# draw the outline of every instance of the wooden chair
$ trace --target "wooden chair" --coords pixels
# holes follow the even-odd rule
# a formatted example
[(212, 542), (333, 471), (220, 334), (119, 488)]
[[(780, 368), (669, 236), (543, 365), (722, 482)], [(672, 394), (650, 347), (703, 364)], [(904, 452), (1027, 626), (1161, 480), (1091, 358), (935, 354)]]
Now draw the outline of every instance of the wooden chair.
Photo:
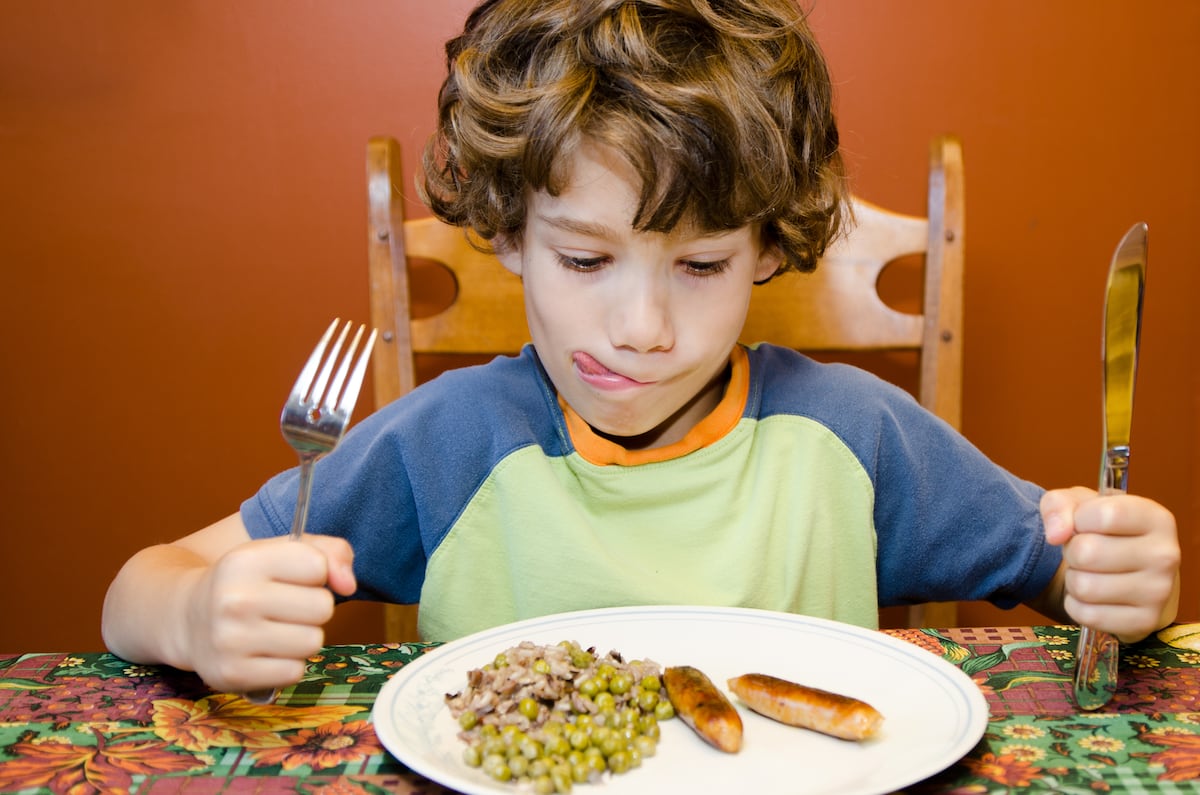
[[(963, 233), (963, 165), (960, 141), (944, 135), (931, 142), (927, 218), (898, 214), (854, 198), (854, 228), (830, 248), (813, 274), (787, 274), (756, 288), (742, 340), (749, 342), (765, 340), (827, 357), (866, 351), (913, 351), (919, 363), (916, 394), (921, 404), (959, 429), (961, 420)], [(375, 137), (368, 143), (369, 256), (372, 321), (382, 334), (374, 352), (373, 371), (376, 406), (381, 406), (414, 388), (414, 354), (491, 354), (516, 352), (529, 339), (519, 280), (494, 259), (469, 245), (462, 231), (432, 218), (404, 221), (399, 147), (391, 137)], [(428, 318), (412, 317), (408, 262), (419, 258), (443, 264), (454, 276), (457, 293), (450, 307)], [(890, 262), (923, 254), (923, 295), (919, 314), (892, 309), (879, 294), (880, 274)], [(905, 623), (909, 626), (954, 627), (957, 608), (953, 602), (910, 606)], [(416, 640), (416, 606), (387, 606), (385, 613), (385, 636), (388, 641)]]

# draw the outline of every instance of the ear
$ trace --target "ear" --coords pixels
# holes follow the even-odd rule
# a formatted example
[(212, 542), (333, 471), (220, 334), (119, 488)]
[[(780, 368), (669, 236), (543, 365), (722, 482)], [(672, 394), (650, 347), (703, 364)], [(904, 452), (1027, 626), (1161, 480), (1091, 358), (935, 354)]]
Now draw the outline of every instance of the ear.
[(754, 273), (754, 280), (756, 284), (766, 281), (776, 274), (783, 263), (784, 259), (783, 252), (776, 243), (766, 243), (760, 252)]
[(523, 257), (519, 243), (509, 235), (497, 235), (491, 242), (492, 249), (496, 257), (505, 268), (519, 277), (522, 276)]

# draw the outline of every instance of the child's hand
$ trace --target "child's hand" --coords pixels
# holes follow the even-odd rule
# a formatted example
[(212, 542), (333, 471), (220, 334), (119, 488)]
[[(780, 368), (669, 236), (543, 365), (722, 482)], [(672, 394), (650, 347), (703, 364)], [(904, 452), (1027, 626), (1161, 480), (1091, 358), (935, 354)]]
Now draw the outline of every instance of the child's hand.
[(1174, 620), (1178, 606), (1180, 553), (1175, 518), (1165, 507), (1145, 498), (1120, 493), (1100, 496), (1094, 491), (1082, 487), (1047, 491), (1040, 502), (1047, 541), (1063, 547), (1063, 565), (1059, 575), (1064, 586), (1061, 605), (1076, 622), (1116, 635), (1123, 642), (1137, 641)]
[(323, 625), (334, 615), (333, 591), (346, 596), (355, 592), (351, 547), (342, 539), (308, 534), (300, 544), (285, 537), (254, 541), (232, 548), (212, 565), (200, 570), (191, 592), (186, 617), (191, 666), (212, 688), (233, 692), (273, 688), (298, 681), (304, 673), (305, 659), (321, 648), (324, 642)]

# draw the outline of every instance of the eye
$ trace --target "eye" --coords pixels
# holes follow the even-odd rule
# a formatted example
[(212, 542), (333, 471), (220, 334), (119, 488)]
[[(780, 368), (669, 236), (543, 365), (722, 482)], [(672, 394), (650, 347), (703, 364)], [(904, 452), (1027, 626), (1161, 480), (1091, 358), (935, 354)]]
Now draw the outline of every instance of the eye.
[(709, 261), (683, 260), (682, 264), (687, 273), (699, 277), (705, 277), (714, 276), (724, 272), (728, 269), (730, 262), (729, 258), (719, 260)]
[(574, 257), (555, 252), (555, 256), (559, 264), (567, 269), (582, 272), (592, 272), (599, 269), (608, 259), (602, 256), (592, 257)]

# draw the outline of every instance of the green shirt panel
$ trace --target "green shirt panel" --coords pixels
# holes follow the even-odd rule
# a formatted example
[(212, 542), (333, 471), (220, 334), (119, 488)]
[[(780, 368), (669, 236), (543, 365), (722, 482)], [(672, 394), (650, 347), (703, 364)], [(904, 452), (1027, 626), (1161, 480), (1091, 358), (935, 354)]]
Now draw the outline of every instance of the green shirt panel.
[(776, 416), (763, 420), (743, 419), (732, 432), (709, 446), (677, 459), (631, 467), (591, 465), (576, 454), (550, 459), (536, 446), (521, 448), (498, 463), (429, 560), (421, 598), (419, 628), (423, 639), (447, 640), (500, 624), (553, 613), (599, 607), (646, 604), (694, 604), (752, 607), (820, 616), (873, 628), (878, 622), (872, 484), (853, 453), (824, 426), (801, 416)]

